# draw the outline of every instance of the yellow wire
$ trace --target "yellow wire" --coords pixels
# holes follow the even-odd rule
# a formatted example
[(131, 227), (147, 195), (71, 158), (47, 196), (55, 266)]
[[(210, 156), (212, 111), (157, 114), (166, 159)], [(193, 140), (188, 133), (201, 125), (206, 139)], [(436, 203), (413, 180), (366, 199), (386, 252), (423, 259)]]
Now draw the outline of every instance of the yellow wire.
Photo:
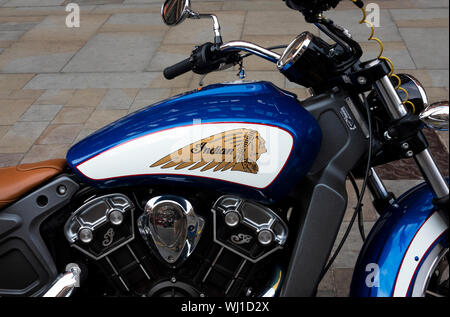
[[(405, 101), (403, 101), (403, 105), (409, 104), (412, 108), (414, 114), (415, 112), (415, 107), (413, 103), (409, 100), (409, 94), (405, 89), (401, 87), (401, 80), (399, 76), (394, 73), (394, 65), (392, 61), (388, 58), (382, 55), (384, 50), (384, 46), (382, 42), (378, 37), (374, 37), (375, 30), (374, 25), (370, 22), (366, 20), (367, 16), (366, 10), (365, 10), (364, 6), (360, 8), (362, 12), (363, 16), (359, 23), (360, 24), (364, 24), (368, 25), (371, 29), (371, 33), (368, 39), (370, 41), (375, 41), (379, 44), (380, 48), (379, 56), (376, 58), (387, 61), (391, 65), (391, 70), (388, 76), (397, 79), (397, 85), (395, 88), (396, 90), (400, 90), (404, 92), (406, 96)], [(355, 4), (358, 0), (350, 0)]]

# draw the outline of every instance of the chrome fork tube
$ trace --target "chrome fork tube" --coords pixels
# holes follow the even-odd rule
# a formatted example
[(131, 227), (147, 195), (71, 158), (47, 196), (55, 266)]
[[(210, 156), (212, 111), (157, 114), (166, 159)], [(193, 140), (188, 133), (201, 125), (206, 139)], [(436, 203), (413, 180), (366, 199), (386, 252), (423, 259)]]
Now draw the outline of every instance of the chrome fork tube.
[(371, 192), (375, 199), (379, 199), (381, 200), (386, 199), (390, 196), (384, 184), (380, 178), (379, 177), (374, 168), (371, 168), (368, 180), (368, 186)]
[[(432, 188), (437, 198), (442, 198), (449, 194), (449, 189), (445, 180), (440, 172), (429, 151), (426, 148), (425, 150), (415, 155), (414, 158), (422, 173), (425, 179)], [(382, 99), (392, 119), (397, 120), (407, 115), (407, 111), (390, 80), (388, 76), (384, 76), (384, 77), (375, 82), (374, 86), (377, 92)]]

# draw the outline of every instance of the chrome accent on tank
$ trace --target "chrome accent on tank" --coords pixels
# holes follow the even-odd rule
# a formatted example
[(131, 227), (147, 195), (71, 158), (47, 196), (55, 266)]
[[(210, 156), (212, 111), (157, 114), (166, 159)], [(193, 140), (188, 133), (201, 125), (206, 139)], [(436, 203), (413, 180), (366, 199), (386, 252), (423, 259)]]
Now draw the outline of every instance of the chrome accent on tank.
[(194, 210), (190, 202), (182, 197), (172, 195), (156, 196), (149, 200), (145, 207), (145, 212), (138, 218), (138, 227), (141, 234), (144, 239), (150, 247), (156, 250), (164, 261), (174, 266), (179, 265), (191, 255), (199, 241), (202, 233), (205, 222), (202, 218), (195, 214)]

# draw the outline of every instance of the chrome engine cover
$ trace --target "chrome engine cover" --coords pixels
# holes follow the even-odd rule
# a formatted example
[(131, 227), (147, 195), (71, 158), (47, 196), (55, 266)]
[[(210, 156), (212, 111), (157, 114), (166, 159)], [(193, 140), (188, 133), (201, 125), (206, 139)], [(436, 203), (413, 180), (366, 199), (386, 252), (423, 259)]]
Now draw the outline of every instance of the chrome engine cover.
[(87, 202), (75, 211), (65, 224), (64, 230), (66, 238), (72, 246), (94, 259), (98, 260), (102, 258), (128, 243), (134, 239), (134, 225), (133, 219), (134, 205), (128, 197), (119, 193), (115, 193), (95, 198)]
[(226, 195), (219, 198), (214, 205), (212, 209), (214, 220), (214, 241), (225, 248), (241, 256), (245, 259), (255, 263), (259, 261), (277, 250), (281, 249), (285, 243), (288, 235), (288, 228), (284, 221), (274, 212), (270, 209), (264, 206), (249, 200), (243, 199), (236, 196)]
[(189, 201), (181, 197), (173, 195), (156, 196), (149, 200), (146, 205), (144, 214), (139, 217), (138, 222), (138, 227), (142, 236), (149, 246), (157, 251), (162, 259), (167, 263), (173, 266), (177, 266), (183, 263), (193, 252), (201, 236), (205, 222), (202, 218), (196, 215), (192, 206)]

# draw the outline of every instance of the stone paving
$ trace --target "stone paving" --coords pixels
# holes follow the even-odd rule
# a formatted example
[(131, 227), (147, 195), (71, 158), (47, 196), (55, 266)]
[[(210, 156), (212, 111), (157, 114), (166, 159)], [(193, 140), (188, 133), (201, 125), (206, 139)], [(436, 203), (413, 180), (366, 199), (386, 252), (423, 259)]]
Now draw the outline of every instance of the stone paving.
[[(187, 57), (194, 45), (212, 40), (212, 26), (209, 20), (187, 20), (180, 26), (169, 28), (163, 24), (159, 13), (162, 0), (0, 0), (0, 167), (64, 156), (70, 146), (101, 127), (131, 112), (178, 93), (198, 87), (200, 76), (189, 73), (171, 81), (165, 80), (161, 71), (166, 67)], [(375, 33), (385, 42), (385, 56), (392, 58), (399, 72), (408, 72), (417, 77), (425, 86), (431, 101), (449, 100), (449, 33), (448, 0), (376, 0), (381, 8), (380, 26)], [(216, 13), (220, 21), (225, 41), (242, 39), (268, 46), (287, 43), (300, 32), (307, 30), (322, 36), (312, 25), (306, 24), (299, 13), (288, 9), (281, 0), (223, 0), (193, 1), (192, 6), (196, 11)], [(320, 285), (317, 296), (347, 296), (352, 272), (362, 242), (355, 225), (348, 240), (332, 268)], [(367, 42), (369, 28), (357, 24), (361, 15), (349, 1), (345, 1), (335, 10), (326, 14), (336, 22), (348, 28), (365, 50), (365, 58), (374, 58), (378, 51), (377, 43)], [(244, 62), (249, 80), (265, 79), (295, 93), (302, 99), (308, 97), (307, 90), (289, 82), (275, 70), (274, 65), (252, 56)], [(65, 5), (72, 2), (81, 4), (81, 28), (67, 28)], [(204, 84), (237, 79), (235, 69), (210, 74), (204, 78)], [(398, 194), (419, 180), (387, 181), (389, 189)], [(366, 197), (365, 210), (365, 226), (368, 231), (378, 217)], [(349, 185), (349, 207), (339, 237), (347, 226), (355, 200)], [(448, 150), (448, 133), (441, 133), (440, 137)]]

